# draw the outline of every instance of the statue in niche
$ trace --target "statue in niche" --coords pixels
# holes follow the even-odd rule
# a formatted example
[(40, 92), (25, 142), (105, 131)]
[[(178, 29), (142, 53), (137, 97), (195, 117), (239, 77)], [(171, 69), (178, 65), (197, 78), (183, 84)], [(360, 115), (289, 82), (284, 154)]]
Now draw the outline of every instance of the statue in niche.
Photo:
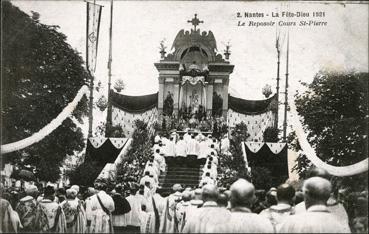
[(173, 95), (169, 90), (166, 98), (164, 101), (163, 110), (164, 115), (168, 116), (172, 116), (173, 112), (174, 105), (173, 96)]
[(196, 90), (193, 90), (192, 93), (191, 97), (190, 95), (191, 101), (191, 113), (194, 114), (198, 112), (199, 108), (199, 96)]
[(222, 115), (223, 99), (220, 94), (216, 93), (218, 92), (213, 92), (213, 97), (212, 114), (213, 116), (218, 117)]

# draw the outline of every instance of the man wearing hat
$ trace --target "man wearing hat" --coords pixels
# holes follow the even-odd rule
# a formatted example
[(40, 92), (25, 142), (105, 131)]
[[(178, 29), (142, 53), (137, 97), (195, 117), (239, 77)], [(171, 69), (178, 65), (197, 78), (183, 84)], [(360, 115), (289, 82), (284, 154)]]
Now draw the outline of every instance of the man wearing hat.
[(178, 233), (178, 226), (176, 214), (176, 207), (177, 205), (180, 201), (182, 197), (182, 186), (179, 184), (174, 184), (172, 188), (173, 192), (173, 193), (169, 195), (166, 199), (164, 209), (164, 211), (162, 215), (161, 220), (159, 231), (159, 232), (166, 233)]
[(37, 232), (40, 230), (37, 230), (35, 225), (36, 213), (36, 209), (37, 203), (36, 199), (38, 195), (39, 192), (37, 186), (33, 185), (28, 185), (25, 189), (26, 196), (21, 199), (17, 205), (15, 210), (16, 210), (18, 214), (23, 227), (20, 231), (23, 232)]

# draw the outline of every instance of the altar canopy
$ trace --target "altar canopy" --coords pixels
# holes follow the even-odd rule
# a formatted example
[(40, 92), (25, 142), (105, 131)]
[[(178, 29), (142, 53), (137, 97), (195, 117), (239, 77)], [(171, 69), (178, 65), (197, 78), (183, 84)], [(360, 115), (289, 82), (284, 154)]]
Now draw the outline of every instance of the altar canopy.
[(111, 91), (112, 109), (112, 125), (116, 126), (120, 125), (123, 129), (123, 134), (127, 137), (131, 136), (133, 132), (135, 127), (134, 123), (136, 119), (142, 120), (147, 123), (151, 126), (157, 120), (158, 114), (157, 108), (158, 98), (158, 93), (140, 96), (132, 96), (120, 94)]

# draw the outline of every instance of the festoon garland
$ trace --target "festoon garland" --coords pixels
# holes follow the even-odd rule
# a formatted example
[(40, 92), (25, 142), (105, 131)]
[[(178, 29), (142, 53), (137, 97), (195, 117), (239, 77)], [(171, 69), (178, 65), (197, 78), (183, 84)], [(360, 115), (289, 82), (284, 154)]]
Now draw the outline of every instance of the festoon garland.
[(29, 137), (26, 138), (19, 141), (3, 145), (1, 145), (1, 154), (4, 154), (12, 152), (23, 149), (42, 140), (60, 126), (66, 118), (68, 118), (73, 112), (84, 95), (89, 91), (87, 86), (82, 86), (75, 97), (73, 101), (68, 104), (58, 116), (40, 130)]
[[(337, 176), (350, 176), (362, 173), (368, 170), (368, 158), (352, 165), (346, 166), (333, 166), (328, 164), (323, 161), (317, 156), (315, 151), (307, 140), (307, 137), (305, 133), (302, 125), (299, 118), (294, 101), (290, 101), (290, 104), (292, 116), (292, 124), (298, 138), (299, 143), (307, 158), (316, 166), (325, 170), (332, 175)], [(293, 100), (293, 98), (289, 99)]]

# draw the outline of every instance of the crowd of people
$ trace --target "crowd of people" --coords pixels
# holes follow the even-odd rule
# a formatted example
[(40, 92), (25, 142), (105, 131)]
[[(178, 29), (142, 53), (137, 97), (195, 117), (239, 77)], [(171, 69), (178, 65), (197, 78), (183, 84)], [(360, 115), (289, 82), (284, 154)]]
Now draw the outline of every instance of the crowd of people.
[[(317, 233), (328, 232), (332, 233), (367, 232), (368, 216), (365, 212), (356, 215), (350, 227), (347, 213), (343, 205), (339, 202), (330, 182), (330, 177), (324, 169), (314, 168), (304, 182), (301, 191), (296, 191), (291, 184), (282, 184), (276, 188), (271, 188), (267, 194), (260, 193), (251, 182), (241, 178), (226, 188), (217, 186), (217, 177), (218, 155), (228, 150), (229, 144), (225, 136), (220, 142), (210, 134), (205, 136), (200, 132), (194, 132), (187, 129), (183, 135), (173, 132), (167, 137), (156, 135), (152, 149), (153, 154), (146, 164), (142, 177), (139, 181), (123, 186), (119, 184), (112, 188), (103, 183), (96, 183), (94, 187), (81, 188), (77, 185), (58, 189), (53, 185), (42, 187), (30, 183), (17, 193), (16, 199), (1, 187), (0, 232), (109, 233), (271, 233)], [(191, 187), (187, 185), (173, 184), (171, 193), (167, 195), (159, 185), (159, 176), (167, 170), (167, 161), (176, 164), (182, 164), (196, 162), (203, 167), (199, 186)], [(367, 195), (363, 204), (367, 206)]]
[(314, 169), (309, 178), (304, 181), (301, 193), (297, 193), (290, 184), (282, 184), (269, 192), (275, 199), (275, 203), (271, 202), (270, 206), (260, 211), (255, 212), (256, 190), (252, 183), (244, 179), (238, 179), (228, 188), (219, 188), (214, 184), (209, 183), (195, 188), (187, 187), (183, 188), (180, 184), (173, 185), (171, 195), (163, 197), (159, 188), (153, 193), (147, 185), (132, 184), (130, 188), (124, 191), (122, 187), (117, 186), (113, 189), (107, 188), (105, 184), (95, 184), (95, 188), (88, 188), (86, 193), (81, 193), (79, 186), (74, 185), (64, 191), (60, 189), (56, 190), (51, 184), (41, 191), (34, 185), (29, 185), (24, 192), (24, 196), (13, 206), (7, 199), (1, 198), (1, 232), (19, 232), (94, 233), (212, 233), (301, 233), (336, 233), (367, 232), (367, 217), (356, 217), (352, 231), (349, 226), (347, 214), (343, 206), (332, 198), (332, 186), (325, 171), (320, 169)]

